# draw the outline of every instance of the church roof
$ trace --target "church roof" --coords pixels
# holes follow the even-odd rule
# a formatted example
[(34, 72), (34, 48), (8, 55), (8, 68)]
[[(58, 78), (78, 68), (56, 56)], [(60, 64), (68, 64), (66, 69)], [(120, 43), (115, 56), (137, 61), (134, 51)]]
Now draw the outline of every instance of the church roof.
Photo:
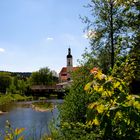
[[(60, 72), (61, 73), (67, 73), (67, 67), (63, 67)], [(78, 69), (80, 67), (72, 67), (72, 71), (74, 71)]]
[(67, 72), (67, 67), (63, 67), (60, 72), (60, 73), (64, 73)]

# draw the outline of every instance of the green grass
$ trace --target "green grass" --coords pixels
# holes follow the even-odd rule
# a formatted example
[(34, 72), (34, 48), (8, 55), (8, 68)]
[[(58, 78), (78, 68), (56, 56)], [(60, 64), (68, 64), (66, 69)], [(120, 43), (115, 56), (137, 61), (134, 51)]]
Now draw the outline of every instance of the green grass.
[(37, 102), (33, 103), (34, 106), (41, 109), (53, 109), (54, 105), (52, 103), (48, 102)]
[(29, 97), (23, 96), (19, 94), (0, 94), (0, 105), (6, 104), (12, 102), (19, 101), (23, 101), (32, 100), (32, 97)]

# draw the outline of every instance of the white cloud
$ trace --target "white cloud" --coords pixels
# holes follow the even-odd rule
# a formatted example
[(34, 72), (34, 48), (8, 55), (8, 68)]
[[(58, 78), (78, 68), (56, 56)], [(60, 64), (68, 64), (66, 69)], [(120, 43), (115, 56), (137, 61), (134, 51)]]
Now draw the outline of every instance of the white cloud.
[(53, 41), (54, 39), (55, 38), (49, 37), (47, 37), (47, 41)]
[(5, 49), (1, 48), (0, 47), (0, 52), (5, 52)]

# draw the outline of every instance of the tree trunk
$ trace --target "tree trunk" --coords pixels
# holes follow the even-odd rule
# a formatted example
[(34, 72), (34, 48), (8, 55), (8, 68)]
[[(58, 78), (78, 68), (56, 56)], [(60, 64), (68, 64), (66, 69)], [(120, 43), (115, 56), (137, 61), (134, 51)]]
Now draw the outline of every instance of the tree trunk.
[(114, 1), (110, 0), (110, 32), (111, 46), (111, 66), (112, 70), (114, 66), (114, 48), (113, 35), (113, 2)]

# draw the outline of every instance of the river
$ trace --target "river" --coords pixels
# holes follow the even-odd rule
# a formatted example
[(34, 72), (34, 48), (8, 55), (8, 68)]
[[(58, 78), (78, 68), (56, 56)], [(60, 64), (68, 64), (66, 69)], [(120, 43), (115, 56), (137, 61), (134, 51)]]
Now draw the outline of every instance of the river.
[[(58, 115), (58, 111), (57, 107), (55, 108), (51, 111), (43, 112), (39, 112), (32, 109), (31, 106), (32, 102), (36, 102), (35, 101), (31, 101), (29, 102), (20, 102), (8, 104), (9, 105), (0, 106), (0, 110), (5, 111), (7, 112), (2, 115), (0, 115), (0, 131), (3, 135), (5, 128), (6, 120), (8, 120), (13, 128), (21, 128), (21, 127), (25, 128), (25, 131), (22, 133), (25, 135), (25, 139), (29, 140), (31, 139), (35, 140), (39, 140), (42, 134), (46, 133), (49, 134), (49, 130), (48, 126), (51, 120), (54, 118), (56, 119)], [(54, 99), (56, 100), (47, 100), (47, 102), (51, 102), (55, 104), (55, 105), (60, 104), (64, 101), (62, 100), (58, 100)], [(1, 135), (0, 140), (4, 138)]]

